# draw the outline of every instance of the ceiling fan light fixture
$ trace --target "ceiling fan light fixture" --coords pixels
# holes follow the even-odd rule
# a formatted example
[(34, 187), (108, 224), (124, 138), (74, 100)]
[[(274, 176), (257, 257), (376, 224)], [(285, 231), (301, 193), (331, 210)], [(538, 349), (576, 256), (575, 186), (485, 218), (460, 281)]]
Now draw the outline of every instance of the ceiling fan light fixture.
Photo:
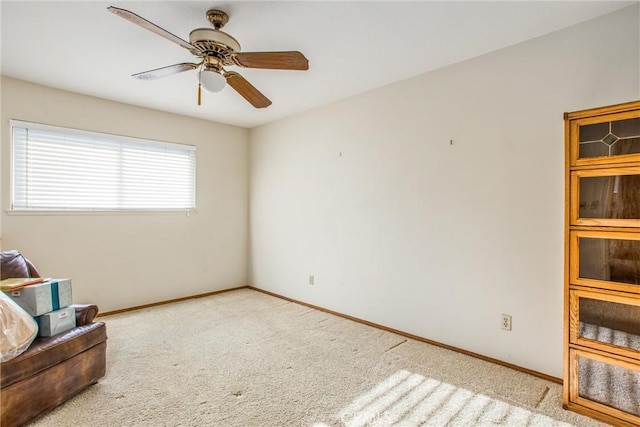
[(223, 90), (226, 84), (226, 78), (218, 72), (214, 70), (206, 70), (201, 71), (200, 78), (201, 83), (205, 90), (210, 92), (215, 93), (219, 92)]

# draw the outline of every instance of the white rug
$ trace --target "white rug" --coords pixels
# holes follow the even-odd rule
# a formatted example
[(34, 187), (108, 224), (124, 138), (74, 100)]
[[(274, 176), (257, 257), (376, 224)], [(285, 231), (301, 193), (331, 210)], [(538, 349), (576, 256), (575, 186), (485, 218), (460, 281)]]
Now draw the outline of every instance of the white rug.
[(475, 426), (603, 426), (598, 422), (561, 409), (561, 386), (526, 374), (370, 327), (252, 290), (244, 289), (102, 318), (108, 329), (107, 375), (100, 382), (34, 422), (36, 426), (315, 426)]

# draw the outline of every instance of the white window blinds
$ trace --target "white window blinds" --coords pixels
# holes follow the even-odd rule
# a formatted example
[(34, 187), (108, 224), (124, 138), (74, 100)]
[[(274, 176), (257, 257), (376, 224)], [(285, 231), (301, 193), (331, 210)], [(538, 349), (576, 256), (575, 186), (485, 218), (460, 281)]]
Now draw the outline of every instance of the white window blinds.
[(13, 176), (12, 209), (17, 210), (195, 210), (195, 146), (160, 142), (17, 121), (12, 120)]

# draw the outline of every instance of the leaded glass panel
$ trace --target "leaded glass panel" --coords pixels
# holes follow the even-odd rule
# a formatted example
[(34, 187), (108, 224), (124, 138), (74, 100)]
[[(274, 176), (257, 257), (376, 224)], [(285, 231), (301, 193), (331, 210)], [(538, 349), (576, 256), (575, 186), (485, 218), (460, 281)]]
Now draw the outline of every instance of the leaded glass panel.
[(606, 157), (640, 153), (640, 118), (627, 119), (579, 126), (579, 158)]

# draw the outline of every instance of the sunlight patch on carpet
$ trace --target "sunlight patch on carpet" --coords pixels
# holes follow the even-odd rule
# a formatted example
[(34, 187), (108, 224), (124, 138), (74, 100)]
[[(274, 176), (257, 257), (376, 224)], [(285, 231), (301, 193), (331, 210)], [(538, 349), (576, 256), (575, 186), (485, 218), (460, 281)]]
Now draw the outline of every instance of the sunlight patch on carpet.
[[(378, 384), (369, 391), (357, 397), (338, 414), (339, 419), (346, 427), (377, 426), (494, 426), (540, 426), (573, 427), (572, 425), (500, 400), (401, 369)], [(317, 423), (313, 427), (324, 427), (325, 423)]]

